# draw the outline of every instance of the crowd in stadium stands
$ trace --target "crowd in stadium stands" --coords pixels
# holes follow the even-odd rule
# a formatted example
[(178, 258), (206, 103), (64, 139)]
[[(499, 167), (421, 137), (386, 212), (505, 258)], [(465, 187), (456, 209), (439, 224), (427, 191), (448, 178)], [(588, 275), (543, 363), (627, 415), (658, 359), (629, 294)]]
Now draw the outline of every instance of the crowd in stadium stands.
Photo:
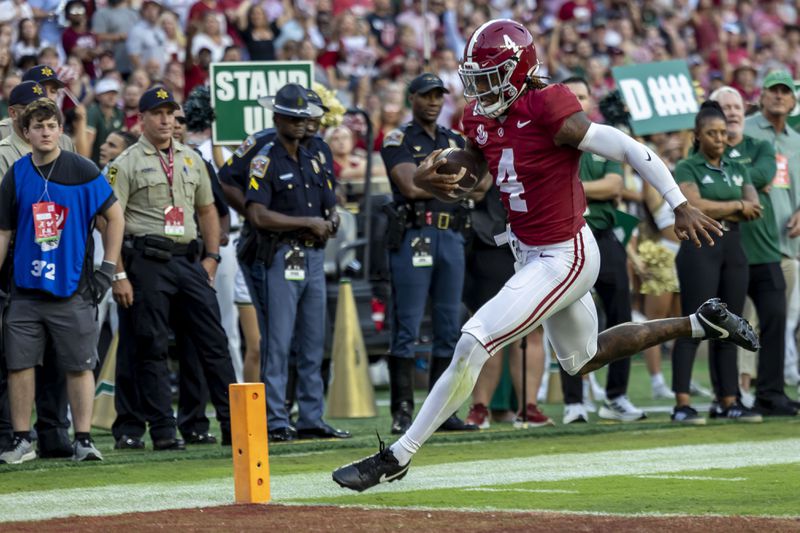
[[(5, 138), (24, 107), (12, 108), (12, 92), (24, 79), (38, 82), (62, 110), (69, 149), (93, 161), (115, 185), (114, 159), (142, 135), (152, 141), (146, 118), (154, 88), (164, 88), (178, 107), (208, 84), (210, 63), (273, 60), (312, 60), (315, 82), (341, 109), (336, 121), (322, 120), (321, 138), (329, 144), (340, 212), (357, 207), (370, 158), (373, 181), (396, 181), (391, 168), (403, 159), (390, 149), (399, 146), (398, 129), (418, 116), (414, 102), (433, 89), (444, 98), (436, 123), (456, 138), (465, 102), (458, 66), (468, 37), (487, 20), (506, 17), (522, 22), (534, 36), (540, 67), (536, 74), (548, 83), (568, 82), (574, 93), (585, 92), (590, 119), (627, 127), (607, 112), (616, 90), (611, 68), (675, 59), (687, 62), (699, 101), (715, 99), (722, 107), (715, 117), (699, 116), (695, 129), (653, 134), (641, 139), (665, 161), (688, 196), (713, 217), (726, 220), (728, 231), (743, 231), (742, 243), (726, 241), (724, 257), (689, 256), (689, 249), (676, 240), (664, 201), (627, 166), (602, 171), (623, 177), (610, 203), (643, 221), (626, 246), (631, 299), (624, 310), (604, 308), (604, 317), (662, 318), (693, 311), (697, 303), (715, 295), (734, 300), (733, 307), (761, 324), (763, 350), (758, 361), (714, 345), (708, 349), (713, 392), (704, 390), (691, 375), (696, 341), (647, 350), (645, 357), (655, 399), (676, 399), (673, 421), (700, 424), (705, 419), (690, 406), (690, 395), (714, 397), (710, 415), (757, 422), (764, 415), (796, 415), (798, 402), (783, 402), (783, 385), (799, 386), (797, 335), (800, 318), (798, 251), (800, 240), (800, 144), (800, 124), (794, 79), (800, 77), (800, 3), (786, 0), (372, 0), (2, 0), (0, 8), (0, 127)], [(234, 370), (224, 369), (240, 381), (258, 376), (258, 321), (235, 269), (216, 280), (220, 311)], [(740, 161), (765, 175), (750, 179), (759, 198), (742, 193), (734, 199), (702, 188), (704, 176), (693, 177), (692, 162), (717, 162), (701, 138), (718, 117), (728, 126), (728, 157), (737, 158), (761, 141), (764, 150)], [(626, 398), (627, 367), (621, 388), (610, 382), (605, 390), (592, 379), (564, 384), (566, 406), (563, 422), (587, 421), (593, 398), (601, 400), (600, 416), (614, 420), (638, 420), (646, 415)], [(413, 359), (399, 361), (413, 352), (427, 294), (421, 294), (402, 353), (390, 353), (393, 432), (402, 433), (413, 415)], [(178, 427), (191, 443), (215, 442), (203, 410), (208, 398), (201, 369), (193, 369), (201, 381), (179, 408)], [(459, 267), (469, 283), (482, 281), (478, 257), (495, 259), (485, 238), (503, 219), (459, 225), (468, 247)], [(542, 335), (527, 338), (529, 366), (527, 401), (512, 417), (542, 426), (553, 422), (536, 407), (543, 362)], [(449, 429), (487, 428), (492, 418), (488, 404), (500, 372), (499, 365), (477, 388), (467, 420), (452, 420)], [(232, 153), (212, 145), (207, 123), (174, 136), (204, 155), (213, 181)], [(136, 423), (136, 436), (116, 427), (117, 448), (143, 448), (143, 406), (116, 405)], [(234, 265), (239, 216), (220, 212), (222, 255)], [(41, 455), (70, 455), (67, 437), (48, 437), (47, 426), (38, 426)], [(377, 290), (372, 303), (376, 318), (386, 313), (389, 328), (398, 325), (397, 302)], [(451, 341), (433, 342), (432, 383), (451, 355)], [(223, 425), (222, 443), (230, 442), (222, 383), (213, 383), (212, 395)], [(172, 430), (160, 435), (151, 428), (155, 449), (184, 449)], [(393, 258), (385, 257), (372, 262), (397, 277), (408, 274)], [(362, 116), (340, 112), (348, 108), (364, 109), (375, 136), (369, 146)], [(673, 382), (667, 384), (661, 371), (662, 355), (672, 351)], [(53, 417), (64, 421), (66, 399), (49, 399)], [(131, 386), (129, 369), (117, 368), (117, 390)], [(745, 233), (757, 217), (770, 226), (754, 237)], [(0, 425), (0, 446), (12, 442), (11, 428)], [(191, 122), (198, 108), (186, 109), (175, 125)], [(394, 182), (394, 201), (410, 196)], [(520, 359), (520, 345), (511, 349), (514, 369)], [(169, 375), (149, 376), (163, 388)], [(396, 295), (407, 279), (392, 279)], [(433, 74), (440, 82), (420, 81), (423, 73)], [(298, 438), (294, 428), (276, 440)], [(205, 366), (212, 354), (194, 354)], [(464, 296), (465, 309), (479, 305)], [(100, 309), (114, 305), (108, 295)], [(697, 264), (715, 264), (699, 273)], [(473, 213), (493, 211), (484, 204)], [(393, 348), (401, 343), (393, 331)], [(101, 359), (109, 342), (101, 342)], [(297, 396), (287, 390), (289, 404)]]

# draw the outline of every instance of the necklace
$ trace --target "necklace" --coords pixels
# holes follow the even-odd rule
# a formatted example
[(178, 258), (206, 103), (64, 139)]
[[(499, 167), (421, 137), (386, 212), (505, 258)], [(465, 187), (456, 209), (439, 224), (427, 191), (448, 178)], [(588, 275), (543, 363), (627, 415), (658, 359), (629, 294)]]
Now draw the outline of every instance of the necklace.
[(40, 167), (34, 163), (32, 158), (31, 161), (33, 165), (42, 178), (45, 179), (46, 184), (49, 181), (52, 174), (53, 170), (57, 164), (58, 158), (56, 158), (52, 163), (52, 165), (48, 172), (47, 176), (45, 176)]

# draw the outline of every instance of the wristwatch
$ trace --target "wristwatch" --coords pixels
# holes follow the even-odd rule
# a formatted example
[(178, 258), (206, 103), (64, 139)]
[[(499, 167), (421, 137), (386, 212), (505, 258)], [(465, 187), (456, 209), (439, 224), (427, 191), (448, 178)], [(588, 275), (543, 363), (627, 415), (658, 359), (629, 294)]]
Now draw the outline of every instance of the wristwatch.
[(221, 255), (217, 253), (205, 253), (203, 258), (211, 258), (215, 260), (218, 264), (221, 263), (222, 259)]

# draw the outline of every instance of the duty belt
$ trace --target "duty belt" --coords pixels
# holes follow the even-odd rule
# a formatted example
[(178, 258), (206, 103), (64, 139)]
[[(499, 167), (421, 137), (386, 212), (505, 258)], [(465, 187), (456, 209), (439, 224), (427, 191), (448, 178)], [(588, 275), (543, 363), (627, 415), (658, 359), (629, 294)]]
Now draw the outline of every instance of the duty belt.
[(421, 222), (420, 226), (432, 226), (442, 230), (446, 230), (450, 229), (456, 231), (463, 229), (470, 226), (470, 218), (468, 214), (455, 212), (446, 212), (426, 211), (424, 214), (424, 221)]
[(196, 253), (197, 249), (197, 244), (195, 240), (189, 243), (183, 244), (176, 243), (165, 237), (149, 235), (143, 236), (129, 236), (124, 237), (123, 247), (134, 249), (138, 251), (143, 251), (147, 245), (157, 242), (162, 246), (165, 251), (169, 251), (174, 256), (185, 256)]

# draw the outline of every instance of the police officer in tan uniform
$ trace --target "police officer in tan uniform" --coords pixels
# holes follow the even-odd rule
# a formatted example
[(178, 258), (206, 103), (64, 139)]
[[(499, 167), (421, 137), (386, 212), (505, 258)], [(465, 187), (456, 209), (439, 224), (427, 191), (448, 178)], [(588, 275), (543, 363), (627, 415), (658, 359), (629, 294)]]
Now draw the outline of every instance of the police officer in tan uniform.
[[(47, 97), (56, 102), (59, 90), (65, 87), (64, 83), (59, 79), (56, 72), (48, 66), (44, 65), (39, 65), (28, 70), (22, 78), (22, 82), (36, 82), (43, 90), (42, 96)], [(9, 109), (10, 116), (0, 121), (0, 139), (4, 140), (16, 132), (17, 139), (12, 144), (27, 147), (25, 151), (18, 155), (14, 160), (30, 152), (30, 147), (20, 132), (15, 130), (13, 123), (13, 115)], [(61, 149), (72, 152), (77, 152), (72, 139), (69, 135), (62, 134), (59, 138), (58, 142)], [(85, 110), (83, 110), (83, 122), (80, 126), (81, 131), (76, 133), (82, 134), (85, 124)], [(82, 110), (84, 106), (80, 106)]]
[[(146, 420), (155, 450), (183, 450), (186, 444), (176, 436), (176, 421), (172, 407), (167, 360), (170, 311), (182, 314), (203, 368), (222, 433), (222, 444), (230, 443), (230, 418), (227, 388), (235, 379), (213, 286), (214, 278), (219, 260), (219, 221), (205, 164), (199, 154), (173, 139), (174, 113), (179, 107), (171, 93), (162, 87), (155, 87), (142, 94), (139, 105), (143, 133), (139, 141), (124, 152), (110, 166), (108, 176), (125, 214), (126, 226), (122, 257), (111, 289), (120, 308), (120, 344), (130, 346), (118, 355), (116, 409), (119, 414), (113, 428), (118, 448), (141, 448)], [(198, 224), (204, 239), (204, 246), (197, 241)]]

